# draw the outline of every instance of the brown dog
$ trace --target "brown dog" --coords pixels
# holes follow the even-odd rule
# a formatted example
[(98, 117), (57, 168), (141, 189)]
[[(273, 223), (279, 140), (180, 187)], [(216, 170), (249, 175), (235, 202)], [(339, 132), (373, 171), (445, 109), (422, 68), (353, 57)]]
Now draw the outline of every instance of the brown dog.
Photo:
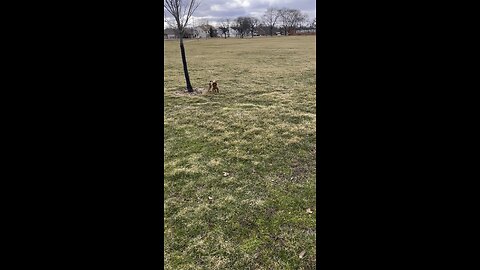
[(214, 80), (215, 81), (210, 81), (209, 83), (209, 87), (208, 92), (212, 91), (211, 90), (215, 93), (219, 93), (219, 90), (217, 82)]

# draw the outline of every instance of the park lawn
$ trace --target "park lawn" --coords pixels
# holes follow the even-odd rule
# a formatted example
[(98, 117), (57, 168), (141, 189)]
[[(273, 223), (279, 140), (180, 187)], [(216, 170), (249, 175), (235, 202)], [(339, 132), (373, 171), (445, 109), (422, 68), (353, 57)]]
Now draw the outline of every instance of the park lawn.
[[(220, 94), (186, 95), (178, 93), (185, 85), (178, 41), (166, 41), (164, 47), (164, 269), (316, 269), (316, 177), (316, 63), (315, 36), (271, 37), (266, 38), (187, 40), (185, 46), (192, 87), (208, 88), (208, 80), (219, 81)], [(298, 257), (305, 250), (303, 258)]]

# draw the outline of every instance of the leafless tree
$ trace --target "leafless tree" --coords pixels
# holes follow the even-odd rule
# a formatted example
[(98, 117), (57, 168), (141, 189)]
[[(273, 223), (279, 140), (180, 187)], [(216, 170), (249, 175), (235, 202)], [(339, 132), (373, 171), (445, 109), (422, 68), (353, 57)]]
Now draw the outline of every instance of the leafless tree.
[(278, 10), (280, 25), (281, 28), (283, 28), (283, 31), (285, 35), (287, 35), (288, 21), (288, 9), (284, 8)]
[(218, 33), (216, 28), (212, 26), (210, 26), (208, 30), (208, 33), (211, 38), (219, 36), (218, 35)]
[(238, 32), (242, 38), (250, 31), (251, 25), (251, 18), (249, 17), (240, 17), (236, 18), (234, 26), (231, 27)]
[(184, 46), (183, 41), (183, 37), (185, 33), (185, 29), (188, 23), (188, 21), (200, 4), (200, 0), (164, 0), (164, 8), (167, 12), (171, 14), (175, 20), (179, 35), (181, 56), (182, 58), (182, 62), (188, 91), (193, 93), (193, 88), (191, 85), (189, 77), (186, 58)]
[(284, 8), (279, 10), (280, 17), (281, 23), (286, 35), (288, 34), (289, 30), (295, 30), (295, 27), (305, 18), (303, 14), (298, 10), (294, 9), (288, 9)]
[(304, 13), (300, 13), (300, 17), (299, 15), (296, 25), (295, 24), (294, 28), (299, 29), (303, 29), (309, 28), (310, 24), (308, 14)]
[(254, 17), (250, 17), (250, 30), (252, 39), (254, 37), (254, 33), (257, 28), (258, 27), (260, 23), (259, 19), (258, 19)]
[(273, 36), (273, 30), (276, 24), (280, 14), (278, 9), (274, 8), (269, 8), (265, 13), (262, 18), (263, 24), (268, 27), (269, 27), (270, 35)]
[(218, 27), (224, 36), (226, 40), (227, 37), (227, 33), (229, 35), (230, 24), (230, 20), (227, 18), (228, 19), (224, 19), (220, 22), (220, 26)]
[(226, 24), (228, 28), (227, 35), (228, 33), (228, 37), (230, 37), (230, 31), (231, 25), (231, 21), (228, 17), (226, 20)]
[(270, 27), (265, 25), (262, 23), (260, 23), (257, 28), (258, 33), (261, 35), (265, 36), (270, 35), (271, 31), (270, 32)]

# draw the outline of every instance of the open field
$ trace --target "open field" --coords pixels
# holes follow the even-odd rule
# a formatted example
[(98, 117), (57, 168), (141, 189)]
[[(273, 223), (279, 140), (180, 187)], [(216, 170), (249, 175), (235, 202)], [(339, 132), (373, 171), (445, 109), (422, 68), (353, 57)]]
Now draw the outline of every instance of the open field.
[[(208, 88), (208, 80), (219, 81), (220, 94), (181, 95), (176, 92), (185, 87), (185, 83), (178, 41), (164, 42), (164, 133), (164, 269), (316, 269), (316, 263), (316, 200), (315, 196), (316, 154), (316, 76), (315, 36), (293, 36), (252, 39), (226, 39), (192, 40), (186, 41), (185, 46), (192, 87)], [(303, 250), (304, 256), (299, 258)]]

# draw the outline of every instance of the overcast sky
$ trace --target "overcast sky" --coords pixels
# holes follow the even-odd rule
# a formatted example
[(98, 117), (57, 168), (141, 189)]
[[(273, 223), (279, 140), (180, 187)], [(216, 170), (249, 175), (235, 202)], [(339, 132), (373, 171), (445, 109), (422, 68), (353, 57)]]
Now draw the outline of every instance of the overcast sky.
[[(269, 7), (282, 8), (284, 7), (293, 9), (297, 9), (308, 15), (309, 21), (312, 21), (316, 16), (316, 0), (200, 0), (201, 4), (192, 17), (195, 19), (191, 21), (196, 23), (207, 20), (208, 20), (209, 24), (216, 25), (216, 22), (224, 18), (230, 18), (232, 19), (241, 16), (254, 16), (260, 19), (263, 14)], [(171, 17), (167, 11), (163, 11), (167, 17)]]

